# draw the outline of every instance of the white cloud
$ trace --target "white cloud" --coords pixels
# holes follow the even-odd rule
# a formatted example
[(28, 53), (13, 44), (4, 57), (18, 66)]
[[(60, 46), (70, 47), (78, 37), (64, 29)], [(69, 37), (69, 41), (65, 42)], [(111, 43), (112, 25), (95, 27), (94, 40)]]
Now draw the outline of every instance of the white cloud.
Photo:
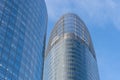
[(48, 10), (49, 20), (53, 21), (55, 23), (60, 17), (61, 16), (66, 13), (71, 12), (73, 12), (79, 15), (86, 23), (87, 24), (92, 26), (95, 25), (93, 26), (107, 27), (107, 26), (109, 23), (116, 27), (116, 28), (120, 29), (120, 9), (119, 11), (120, 7), (120, 1), (118, 0), (46, 0), (47, 8)]

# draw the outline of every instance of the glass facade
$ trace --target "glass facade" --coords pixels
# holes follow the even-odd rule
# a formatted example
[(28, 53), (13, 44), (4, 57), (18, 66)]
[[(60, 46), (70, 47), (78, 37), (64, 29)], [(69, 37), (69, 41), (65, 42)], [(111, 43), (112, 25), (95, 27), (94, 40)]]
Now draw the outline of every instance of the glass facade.
[(0, 0), (0, 80), (42, 80), (42, 76), (43, 70), (42, 72), (43, 66), (43, 56), (45, 44), (45, 39), (47, 23), (47, 15), (46, 6), (44, 0)]
[(49, 41), (48, 46), (45, 53), (44, 67), (43, 80), (99, 80), (99, 76), (95, 51), (94, 51), (91, 39), (89, 32), (83, 21), (79, 18), (80, 17), (74, 14), (71, 13), (63, 15), (60, 19), (56, 24), (52, 31)]

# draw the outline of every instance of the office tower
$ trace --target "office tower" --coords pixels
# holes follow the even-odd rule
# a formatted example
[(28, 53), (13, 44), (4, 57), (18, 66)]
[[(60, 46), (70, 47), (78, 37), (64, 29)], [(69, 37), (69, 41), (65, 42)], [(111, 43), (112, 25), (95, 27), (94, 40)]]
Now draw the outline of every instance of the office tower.
[(0, 0), (0, 80), (41, 80), (43, 71), (42, 72), (43, 66), (42, 68), (43, 62), (43, 57), (45, 40), (47, 21), (47, 15), (46, 6), (44, 0)]
[(44, 64), (44, 69), (43, 80), (99, 80), (99, 76), (98, 72), (97, 63), (95, 52), (93, 48), (93, 47), (90, 35), (88, 30), (86, 26), (82, 20), (76, 15), (72, 13), (68, 13), (68, 14), (63, 15), (60, 19), (56, 24), (51, 33), (47, 49), (46, 50)]

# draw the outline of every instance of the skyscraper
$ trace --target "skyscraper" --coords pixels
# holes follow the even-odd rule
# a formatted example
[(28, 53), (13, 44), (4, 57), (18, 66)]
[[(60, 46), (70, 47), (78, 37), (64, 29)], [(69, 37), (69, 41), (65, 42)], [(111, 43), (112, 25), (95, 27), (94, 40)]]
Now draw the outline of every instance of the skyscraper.
[(0, 80), (41, 80), (42, 76), (43, 57), (45, 40), (46, 31), (47, 21), (47, 15), (46, 6), (44, 0), (0, 0)]
[(93, 48), (93, 47), (90, 35), (88, 30), (86, 26), (82, 20), (76, 15), (72, 13), (68, 13), (68, 14), (63, 15), (60, 19), (56, 24), (52, 31), (49, 41), (48, 46), (46, 50), (44, 64), (44, 69), (43, 80), (99, 80), (99, 76), (98, 72), (97, 63), (95, 52)]

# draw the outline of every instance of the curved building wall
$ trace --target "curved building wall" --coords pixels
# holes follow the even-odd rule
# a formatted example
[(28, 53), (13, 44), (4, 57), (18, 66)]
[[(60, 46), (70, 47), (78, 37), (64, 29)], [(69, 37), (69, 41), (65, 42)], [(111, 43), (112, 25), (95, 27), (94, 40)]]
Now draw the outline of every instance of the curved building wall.
[(0, 0), (0, 80), (41, 80), (42, 76), (43, 54), (44, 52), (45, 39), (47, 22), (47, 15), (46, 6), (44, 0)]
[(51, 34), (49, 42), (45, 55), (44, 65), (44, 69), (43, 80), (99, 80), (99, 76), (97, 67), (97, 63), (95, 54), (92, 43), (88, 30), (83, 22), (77, 15), (70, 13), (71, 14), (66, 14), (62, 17), (60, 19), (55, 26)]

